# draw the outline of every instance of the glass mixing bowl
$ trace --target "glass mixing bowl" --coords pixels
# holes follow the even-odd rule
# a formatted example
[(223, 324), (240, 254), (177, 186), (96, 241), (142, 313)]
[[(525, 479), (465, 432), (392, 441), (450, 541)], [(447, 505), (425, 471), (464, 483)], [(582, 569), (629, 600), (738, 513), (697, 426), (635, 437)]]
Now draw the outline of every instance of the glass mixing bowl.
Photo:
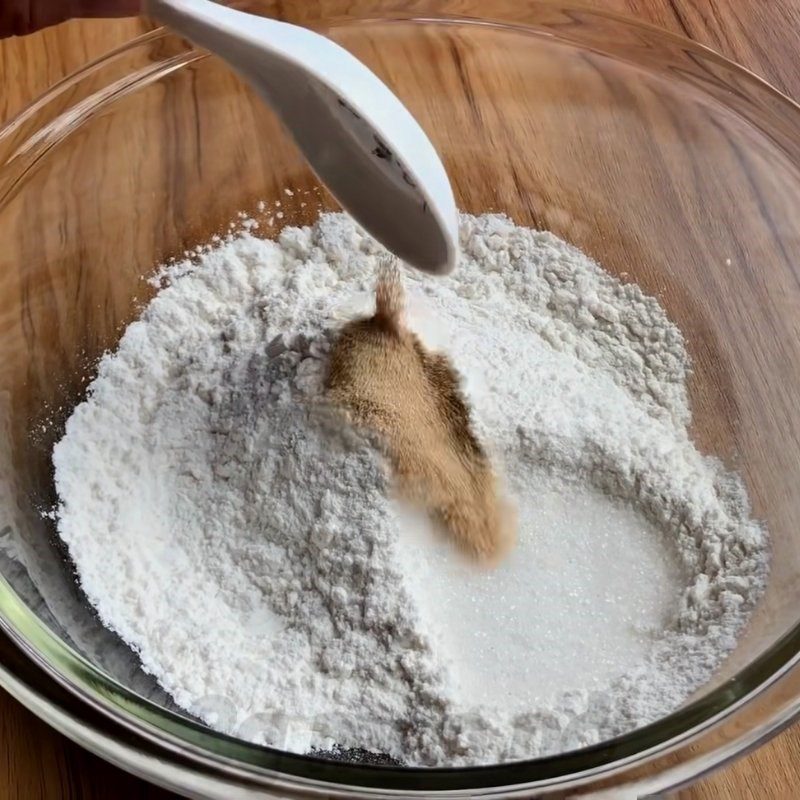
[[(242, 210), (255, 211), (259, 200), (282, 202), (280, 225), (311, 222), (321, 208), (334, 208), (272, 114), (220, 61), (159, 30), (141, 37), (61, 82), (0, 131), (0, 619), (6, 636), (0, 682), (61, 730), (109, 758), (166, 785), (199, 797), (410, 795), (450, 790), (458, 796), (565, 795), (605, 791), (618, 798), (677, 786), (781, 729), (800, 709), (800, 490), (800, 108), (750, 74), (699, 45), (611, 15), (541, 2), (332, 0), (321, 19), (316, 4), (294, 4), (290, 19), (318, 29), (363, 59), (409, 106), (443, 155), (460, 208), (471, 212), (504, 211), (521, 224), (549, 229), (598, 259), (609, 271), (657, 296), (685, 334), (694, 362), (691, 390), (696, 442), (743, 474), (758, 518), (770, 528), (774, 551), (770, 588), (739, 645), (712, 682), (670, 717), (609, 742), (548, 758), (482, 768), (425, 770), (335, 763), (252, 745), (213, 732), (183, 715), (138, 667), (129, 650), (102, 627), (78, 591), (46, 510), (54, 501), (50, 453), (101, 352), (112, 347), (152, 291), (143, 278), (160, 262), (209, 239)], [(252, 11), (280, 17), (281, 2), (243, 3)]]

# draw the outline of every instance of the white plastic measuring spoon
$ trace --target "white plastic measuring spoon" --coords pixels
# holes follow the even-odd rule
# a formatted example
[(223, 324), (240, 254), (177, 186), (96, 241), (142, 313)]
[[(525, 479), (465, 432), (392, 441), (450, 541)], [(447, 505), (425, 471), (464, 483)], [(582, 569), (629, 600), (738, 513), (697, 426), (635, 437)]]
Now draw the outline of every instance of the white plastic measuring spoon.
[(186, 38), (220, 56), (254, 87), (282, 121), (317, 175), (341, 204), (371, 234), (403, 261), (426, 272), (444, 274), (455, 267), (458, 241), (457, 212), (448, 176), (431, 142), (407, 109), (379, 78), (350, 53), (327, 38), (297, 26), (241, 12), (207, 0), (147, 0), (147, 12)]

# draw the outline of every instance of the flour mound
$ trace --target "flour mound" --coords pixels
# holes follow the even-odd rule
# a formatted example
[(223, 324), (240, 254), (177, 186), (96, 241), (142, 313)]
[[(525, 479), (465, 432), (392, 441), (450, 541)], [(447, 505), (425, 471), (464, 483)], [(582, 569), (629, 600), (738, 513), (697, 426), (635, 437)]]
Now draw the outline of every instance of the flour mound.
[(324, 383), (332, 340), (347, 319), (371, 311), (376, 266), (386, 252), (343, 214), (328, 214), (310, 228), (285, 228), (276, 241), (259, 240), (246, 231), (161, 274), (162, 289), (100, 366), (85, 401), (76, 408), (54, 453), (59, 533), (68, 546), (84, 590), (106, 626), (119, 633), (178, 704), (224, 733), (291, 750), (360, 748), (418, 765), (463, 765), (539, 756), (603, 740), (668, 714), (707, 680), (730, 650), (764, 588), (768, 556), (766, 532), (751, 519), (744, 486), (716, 461), (697, 452), (688, 436), (687, 359), (683, 338), (654, 299), (612, 278), (586, 256), (548, 233), (522, 228), (501, 215), (461, 216), (461, 262), (454, 276), (443, 280), (409, 276), (409, 324), (430, 347), (446, 351), (461, 374), (477, 436), (497, 463), (520, 511), (519, 542), (507, 562), (491, 573), (463, 563), (427, 523), (393, 500), (382, 457), (374, 442), (343, 424), (324, 402)]

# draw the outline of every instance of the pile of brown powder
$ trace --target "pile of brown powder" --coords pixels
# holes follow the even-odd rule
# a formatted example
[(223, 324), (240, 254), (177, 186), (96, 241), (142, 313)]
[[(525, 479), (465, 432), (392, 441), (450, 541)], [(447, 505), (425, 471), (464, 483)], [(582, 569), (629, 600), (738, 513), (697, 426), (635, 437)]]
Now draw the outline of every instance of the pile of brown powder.
[(355, 320), (344, 327), (332, 349), (328, 385), (331, 399), (350, 414), (355, 423), (378, 433), (387, 449), (400, 492), (406, 499), (423, 506), (468, 554), (494, 563), (513, 542), (514, 513), (498, 494), (496, 479), (486, 454), (472, 431), (469, 409), (463, 399), (457, 374), (445, 355), (428, 352), (417, 337), (404, 324), (405, 295), (398, 267), (389, 261), (380, 268), (376, 289), (376, 312), (372, 317)]

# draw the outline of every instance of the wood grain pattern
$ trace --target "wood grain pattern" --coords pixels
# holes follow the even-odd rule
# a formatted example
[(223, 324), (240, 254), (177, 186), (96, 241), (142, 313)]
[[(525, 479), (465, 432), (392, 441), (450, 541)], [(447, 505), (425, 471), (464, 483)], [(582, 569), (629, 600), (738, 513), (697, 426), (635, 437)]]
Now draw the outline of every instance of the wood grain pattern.
[(89, 753), (56, 733), (4, 692), (0, 692), (0, 797), (4, 800), (121, 800), (171, 800), (175, 795), (157, 788), (125, 773)]
[[(797, 32), (800, 28), (800, 0), (774, 0), (768, 4), (745, 0), (597, 0), (596, 6), (644, 19), (707, 44), (744, 64), (792, 96), (800, 98), (800, 61), (796, 58)], [(5, 695), (0, 692), (0, 797), (51, 800), (87, 798), (150, 798), (160, 800), (172, 795), (149, 787), (100, 761), (58, 736)], [(144, 20), (72, 22), (22, 39), (0, 42), (0, 74), (4, 79), (0, 92), (0, 120), (7, 119), (53, 83), (90, 60), (149, 28)], [(800, 730), (795, 729), (719, 774), (679, 793), (683, 800), (754, 797), (775, 800), (792, 797), (800, 778)]]

